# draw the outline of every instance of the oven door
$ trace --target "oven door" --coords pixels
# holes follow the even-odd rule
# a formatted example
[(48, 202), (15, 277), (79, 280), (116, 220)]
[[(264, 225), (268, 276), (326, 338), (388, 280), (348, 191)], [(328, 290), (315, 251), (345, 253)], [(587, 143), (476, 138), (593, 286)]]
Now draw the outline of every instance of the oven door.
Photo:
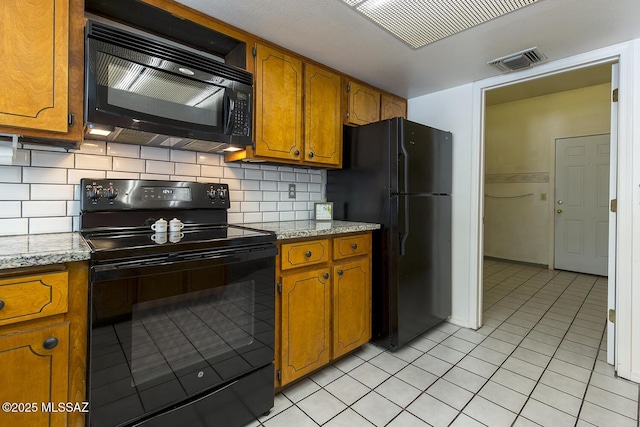
[(199, 399), (217, 389), (224, 389), (259, 369), (271, 373), (270, 393), (273, 400), (274, 318), (275, 245), (269, 244), (253, 248), (168, 255), (164, 257), (131, 259), (101, 263), (92, 266), (90, 359), (90, 426), (118, 426), (151, 418)]

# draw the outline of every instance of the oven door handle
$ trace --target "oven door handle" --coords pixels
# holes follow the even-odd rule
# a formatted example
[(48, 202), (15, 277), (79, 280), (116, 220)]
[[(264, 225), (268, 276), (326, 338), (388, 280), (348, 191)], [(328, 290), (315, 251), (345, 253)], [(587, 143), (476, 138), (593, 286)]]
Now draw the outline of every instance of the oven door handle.
[(94, 281), (112, 280), (117, 278), (132, 277), (162, 273), (166, 271), (177, 271), (195, 269), (240, 262), (244, 262), (271, 257), (275, 258), (277, 254), (277, 247), (273, 244), (259, 246), (239, 248), (228, 250), (216, 250), (196, 252), (188, 252), (128, 261), (111, 261), (103, 263), (97, 263), (92, 266), (92, 276)]

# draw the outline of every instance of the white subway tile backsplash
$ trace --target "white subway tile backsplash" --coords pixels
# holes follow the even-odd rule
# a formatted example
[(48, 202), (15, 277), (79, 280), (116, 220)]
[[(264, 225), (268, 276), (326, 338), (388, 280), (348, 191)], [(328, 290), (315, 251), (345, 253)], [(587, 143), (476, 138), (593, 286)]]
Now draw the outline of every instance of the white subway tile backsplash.
[(6, 218), (21, 217), (21, 201), (0, 201), (0, 218)]
[[(289, 200), (295, 200), (295, 197), (294, 199), (290, 199), (289, 197), (289, 193), (286, 191), (282, 191), (278, 194), (280, 194), (280, 200), (284, 201)], [(296, 194), (296, 199), (298, 195), (299, 194)]]
[(311, 192), (321, 192), (322, 188), (321, 184), (309, 184), (308, 187), (308, 191)]
[(219, 178), (207, 177), (197, 177), (197, 182), (208, 183), (216, 183), (220, 182), (220, 180)]
[(119, 157), (113, 157), (113, 171), (129, 172), (144, 173), (146, 172), (145, 167), (146, 167), (145, 160), (135, 158)]
[(241, 211), (244, 212), (259, 212), (261, 211), (260, 206), (260, 202), (241, 202)]
[(263, 212), (268, 211), (276, 211), (278, 210), (277, 206), (277, 202), (260, 202), (259, 205), (259, 210)]
[(164, 148), (141, 146), (140, 157), (143, 159), (163, 161), (169, 161), (170, 157), (170, 150)]
[(294, 171), (293, 167), (287, 166), (278, 166), (277, 169), (278, 171), (285, 172), (292, 172)]
[(31, 154), (31, 166), (65, 168), (74, 168), (75, 165), (74, 154), (70, 153), (64, 153), (40, 151), (34, 151), (29, 151)]
[(289, 211), (293, 210), (293, 202), (278, 202), (277, 205), (277, 210), (280, 211)]
[(310, 182), (310, 175), (307, 173), (296, 173), (296, 182), (302, 182), (300, 183), (306, 182)]
[(111, 179), (139, 179), (141, 174), (137, 173), (127, 172), (111, 171), (107, 171), (106, 176), (106, 178)]
[(28, 234), (28, 218), (10, 218), (8, 219), (0, 219), (0, 234), (5, 235), (15, 235)]
[(278, 191), (283, 192), (288, 192), (288, 190), (290, 182), (278, 182)]
[(47, 233), (72, 232), (72, 217), (65, 216), (63, 217), (37, 218), (29, 218), (29, 234), (43, 234)]
[(279, 181), (280, 179), (280, 172), (274, 171), (263, 171), (263, 179), (269, 181)]
[(218, 154), (204, 153), (198, 153), (197, 158), (197, 162), (198, 164), (207, 165), (217, 166), (221, 164), (221, 158), (222, 156)]
[(261, 180), (263, 177), (263, 171), (258, 169), (247, 169), (246, 171), (245, 169), (245, 174), (244, 178), (250, 180)]
[(79, 216), (73, 216), (72, 219), (72, 231), (75, 232), (79, 232), (80, 230), (80, 220)]
[(29, 184), (17, 184), (7, 183), (9, 184), (0, 183), (0, 200), (14, 201), (25, 200), (29, 200)]
[(263, 201), (279, 201), (280, 199), (280, 193), (278, 192), (263, 191)]
[(260, 182), (258, 181), (254, 181), (246, 180), (246, 179), (241, 181), (241, 189), (244, 190), (260, 190)]
[(277, 171), (278, 169), (278, 167), (273, 165), (269, 165), (261, 164), (260, 167), (261, 170), (268, 171)]
[[(182, 163), (175, 163), (175, 169), (174, 173), (177, 175), (197, 176), (201, 176), (201, 166), (196, 164)], [(194, 155), (194, 162), (195, 160), (195, 152)]]
[(194, 176), (193, 176), (172, 175), (170, 177), (171, 182), (172, 181), (181, 181), (196, 182), (197, 180), (198, 179)]
[(17, 166), (30, 166), (31, 164), (31, 150), (18, 149), (17, 148), (15, 157), (12, 161), (12, 165)]
[(263, 222), (270, 222), (279, 221), (279, 212), (275, 211), (276, 212), (263, 212)]
[(310, 178), (312, 183), (316, 183), (320, 184), (322, 181), (322, 176), (320, 175), (311, 175)]
[(241, 212), (241, 202), (231, 201), (230, 202), (230, 207), (228, 210), (228, 212)]
[(305, 192), (309, 191), (308, 188), (309, 184), (305, 182), (298, 182), (300, 183), (296, 183), (296, 191), (299, 192)]
[(241, 190), (241, 182), (243, 181), (236, 179), (226, 179), (222, 178), (221, 180), (220, 178), (220, 182), (228, 184), (230, 190)]
[(73, 200), (74, 190), (74, 185), (60, 185), (38, 184), (31, 184), (31, 200)]
[(18, 166), (0, 166), (0, 182), (5, 183), (22, 183), (22, 168)]
[(280, 177), (280, 181), (295, 182), (296, 182), (296, 174), (291, 172), (281, 172)]
[(67, 203), (66, 209), (67, 209), (66, 215), (69, 216), (78, 216), (80, 213), (80, 201), (78, 200), (72, 200), (74, 201), (69, 201), (65, 202)]
[(144, 174), (140, 174), (140, 179), (147, 180), (170, 180), (170, 175), (155, 174), (147, 173), (142, 173)]
[(23, 167), (23, 183), (65, 184), (67, 183), (67, 169), (47, 168)]
[(282, 211), (280, 212), (279, 221), (291, 221), (295, 220), (295, 212), (291, 211), (283, 212)]
[(298, 220), (309, 220), (310, 218), (310, 212), (308, 211), (296, 211), (295, 214), (295, 219)]
[(65, 183), (72, 184), (79, 184), (81, 179), (85, 178), (94, 179), (105, 179), (107, 171), (102, 171), (79, 169), (68, 169), (67, 172), (67, 182)]
[(106, 155), (106, 141), (86, 141), (81, 144), (79, 152), (87, 154), (91, 154)]
[(192, 151), (185, 151), (175, 150), (171, 149), (170, 152), (170, 160), (174, 162), (181, 163), (187, 163), (196, 164), (196, 152)]
[(201, 167), (200, 165), (201, 176), (211, 177), (215, 177), (220, 178), (224, 176), (224, 168), (219, 166), (214, 166), (202, 165)]
[(228, 213), (228, 222), (232, 224), (240, 224), (244, 222), (244, 214), (239, 212), (237, 213)]
[(260, 191), (244, 191), (244, 201), (262, 201), (262, 192)]
[(112, 158), (109, 156), (104, 156), (84, 154), (75, 154), (75, 167), (81, 169), (89, 169), (108, 170), (112, 170)]
[(296, 195), (296, 200), (301, 201), (309, 201), (310, 199), (310, 193), (306, 192), (298, 192)]
[(244, 170), (240, 168), (236, 168), (227, 167), (223, 168), (223, 176), (225, 179), (228, 178), (243, 179), (244, 177)]
[(313, 193), (309, 193), (309, 200), (314, 201), (321, 201), (323, 200), (322, 195), (321, 193), (311, 192)]
[(166, 162), (150, 160), (146, 160), (146, 174), (165, 174), (169, 175), (174, 174), (174, 164), (170, 162)]
[(260, 181), (260, 190), (265, 191), (277, 191), (278, 189), (277, 182), (271, 181)]
[(32, 150), (42, 151), (57, 152), (62, 152), (66, 153), (67, 149), (61, 147), (50, 145), (41, 144), (37, 144), (23, 143), (22, 146), (23, 149)]
[(22, 201), (22, 215), (26, 217), (59, 217), (67, 215), (66, 208), (67, 201)]
[(241, 202), (239, 201), (244, 201), (244, 193), (243, 191), (229, 190), (229, 200), (232, 201), (236, 201)]
[(293, 204), (293, 208), (295, 211), (308, 210), (308, 203), (306, 202), (294, 202)]
[(140, 152), (141, 146), (130, 144), (124, 144), (109, 142), (107, 145), (107, 154), (111, 156), (121, 157), (136, 158), (140, 158)]
[(250, 213), (245, 213), (244, 216), (244, 222), (247, 223), (251, 223), (262, 222), (263, 220), (263, 214), (258, 212), (252, 213), (254, 212)]

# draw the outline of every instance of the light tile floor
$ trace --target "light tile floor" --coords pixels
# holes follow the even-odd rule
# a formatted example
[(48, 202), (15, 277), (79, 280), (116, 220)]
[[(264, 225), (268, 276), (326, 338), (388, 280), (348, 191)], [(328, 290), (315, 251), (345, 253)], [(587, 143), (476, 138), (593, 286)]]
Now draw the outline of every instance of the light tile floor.
[(341, 426), (349, 427), (370, 426), (414, 427), (423, 426), (579, 426), (638, 426), (638, 384), (616, 378), (612, 367), (606, 363), (606, 316), (607, 278), (540, 268), (485, 259), (484, 268), (484, 326), (476, 332), (444, 322), (392, 354), (369, 344), (276, 395), (274, 410), (249, 425), (270, 427)]

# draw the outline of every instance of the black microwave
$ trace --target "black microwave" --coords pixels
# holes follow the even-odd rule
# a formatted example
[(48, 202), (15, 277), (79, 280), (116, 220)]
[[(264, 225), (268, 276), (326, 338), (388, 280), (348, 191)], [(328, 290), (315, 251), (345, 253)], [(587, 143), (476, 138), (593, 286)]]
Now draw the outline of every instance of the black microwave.
[(224, 63), (214, 57), (151, 35), (90, 20), (86, 27), (85, 50), (85, 139), (91, 139), (210, 152), (220, 152), (252, 144), (252, 74)]

